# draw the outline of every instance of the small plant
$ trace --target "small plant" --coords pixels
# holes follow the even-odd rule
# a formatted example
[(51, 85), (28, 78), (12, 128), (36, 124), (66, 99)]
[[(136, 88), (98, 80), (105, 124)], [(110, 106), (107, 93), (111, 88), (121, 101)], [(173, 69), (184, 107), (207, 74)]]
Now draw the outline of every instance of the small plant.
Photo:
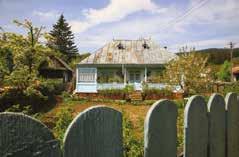
[(128, 117), (123, 114), (124, 115), (123, 120), (123, 137), (124, 141), (123, 145), (124, 153), (124, 157), (143, 157), (143, 139), (139, 139), (135, 137), (133, 130), (134, 130), (132, 122), (130, 121)]
[(56, 125), (54, 128), (54, 131), (56, 138), (60, 140), (61, 144), (63, 144), (63, 142), (64, 134), (67, 128), (73, 119), (72, 112), (73, 111), (69, 108), (65, 108), (63, 109), (57, 114), (57, 118)]

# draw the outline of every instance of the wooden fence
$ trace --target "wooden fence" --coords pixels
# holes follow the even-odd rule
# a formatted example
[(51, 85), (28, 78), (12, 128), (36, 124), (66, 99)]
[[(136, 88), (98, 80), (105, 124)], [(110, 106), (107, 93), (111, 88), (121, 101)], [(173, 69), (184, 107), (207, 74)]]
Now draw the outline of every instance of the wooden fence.
[[(81, 113), (72, 121), (65, 134), (63, 148), (61, 151), (59, 143), (47, 127), (40, 122), (26, 115), (13, 113), (0, 113), (0, 157), (58, 157), (62, 156), (67, 157), (123, 157), (122, 130), (122, 114), (114, 109), (102, 106), (96, 106), (88, 109)], [(221, 95), (213, 94), (207, 104), (202, 96), (195, 96), (191, 97), (185, 107), (184, 124), (184, 157), (239, 157), (239, 105), (236, 93), (228, 93), (225, 99)], [(177, 149), (177, 105), (171, 101), (167, 100), (160, 100), (153, 105), (148, 112), (145, 120), (144, 145), (144, 157), (176, 157)]]

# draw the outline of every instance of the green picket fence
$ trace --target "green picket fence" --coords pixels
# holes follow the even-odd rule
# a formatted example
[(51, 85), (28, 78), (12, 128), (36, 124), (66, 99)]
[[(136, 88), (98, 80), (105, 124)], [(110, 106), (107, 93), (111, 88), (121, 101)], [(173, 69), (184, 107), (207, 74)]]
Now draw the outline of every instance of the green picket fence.
[[(26, 115), (14, 113), (0, 113), (0, 157), (91, 157), (123, 157), (122, 124), (122, 114), (114, 109), (102, 106), (88, 108), (88, 109), (78, 115), (69, 126), (65, 134), (63, 150), (60, 149), (60, 145), (48, 128), (40, 122)], [(239, 102), (236, 93), (228, 93), (225, 99), (220, 95), (216, 94), (212, 95), (208, 103), (200, 96), (192, 96), (189, 100), (185, 108), (184, 123), (184, 150), (183, 155), (186, 157), (239, 157)], [(150, 107), (145, 120), (144, 143), (144, 157), (177, 157), (177, 106), (174, 102), (167, 100), (160, 100)]]

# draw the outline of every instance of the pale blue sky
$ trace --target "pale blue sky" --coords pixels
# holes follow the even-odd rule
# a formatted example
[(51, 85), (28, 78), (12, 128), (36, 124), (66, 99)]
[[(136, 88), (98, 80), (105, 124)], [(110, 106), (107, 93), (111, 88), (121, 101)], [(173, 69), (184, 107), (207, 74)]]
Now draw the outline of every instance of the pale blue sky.
[(70, 24), (75, 35), (75, 40), (80, 52), (94, 52), (94, 51), (113, 39), (128, 39), (151, 38), (157, 42), (160, 46), (167, 46), (170, 50), (175, 52), (182, 46), (188, 45), (200, 49), (214, 47), (222, 48), (226, 46), (229, 41), (239, 42), (239, 0), (0, 0), (0, 26), (7, 31), (19, 32), (19, 29), (11, 22), (15, 19), (21, 20), (28, 19), (38, 26), (42, 25), (46, 27), (46, 31), (49, 31), (62, 12)]

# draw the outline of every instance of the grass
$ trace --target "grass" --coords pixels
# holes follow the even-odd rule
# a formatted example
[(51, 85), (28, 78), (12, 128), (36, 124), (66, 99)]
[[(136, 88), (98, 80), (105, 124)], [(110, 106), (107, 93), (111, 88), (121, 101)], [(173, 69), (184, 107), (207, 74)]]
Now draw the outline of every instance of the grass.
[[(134, 138), (129, 140), (134, 141), (143, 141), (144, 122), (144, 118), (145, 118), (148, 111), (151, 106), (155, 101), (142, 101), (132, 102), (109, 100), (99, 100), (95, 101), (83, 100), (73, 100), (69, 98), (65, 99), (54, 108), (48, 112), (40, 116), (39, 115), (39, 119), (49, 127), (54, 133), (56, 136), (55, 127), (57, 122), (57, 118), (59, 114), (62, 110), (66, 110), (70, 108), (71, 110), (72, 117), (76, 117), (79, 113), (88, 108), (94, 106), (102, 105), (113, 108), (123, 113), (123, 117), (127, 119), (127, 124), (130, 124), (130, 128), (132, 131), (131, 135)], [(182, 148), (183, 144), (183, 110), (185, 102), (181, 100), (182, 101), (177, 101), (179, 115), (178, 118), (178, 146), (179, 152)], [(143, 142), (139, 142), (139, 148), (143, 148)], [(123, 140), (128, 141), (128, 138)], [(59, 137), (60, 140), (63, 137)], [(133, 152), (136, 150), (132, 151)]]

